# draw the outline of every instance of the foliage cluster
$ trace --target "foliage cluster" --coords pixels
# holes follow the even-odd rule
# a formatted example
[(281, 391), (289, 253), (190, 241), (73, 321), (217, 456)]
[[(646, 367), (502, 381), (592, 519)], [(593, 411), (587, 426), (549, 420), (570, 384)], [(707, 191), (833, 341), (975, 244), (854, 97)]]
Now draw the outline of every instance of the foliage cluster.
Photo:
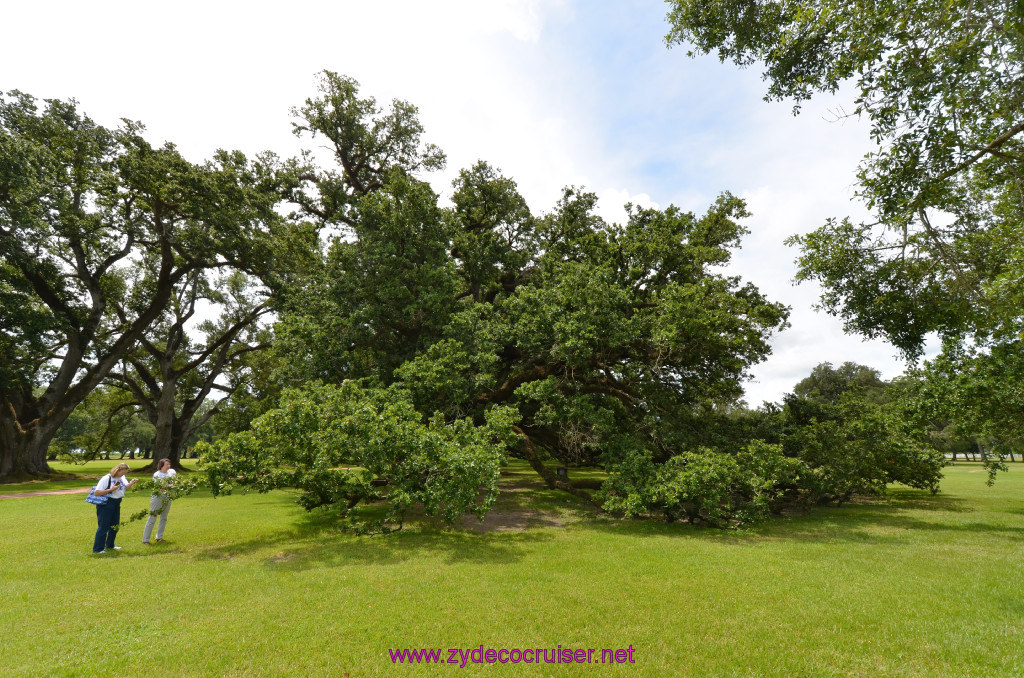
[[(287, 487), (300, 489), (298, 503), (308, 510), (322, 506), (336, 506), (345, 522), (367, 532), (400, 528), (406, 514), (415, 503), (423, 506), (425, 513), (450, 525), (467, 512), (482, 518), (495, 501), (503, 450), (513, 442), (514, 410), (498, 406), (487, 411), (485, 424), (478, 426), (463, 418), (447, 424), (439, 414), (424, 423), (407, 393), (397, 388), (364, 388), (349, 380), (339, 386), (321, 385), (284, 393), (279, 407), (254, 420), (251, 429), (212, 444), (200, 444), (204, 468), (214, 494), (230, 494), (236, 486), (261, 491)], [(377, 511), (376, 504), (386, 505), (386, 512)]]
[[(192, 494), (198, 489), (205, 486), (207, 480), (200, 476), (184, 476), (180, 475), (172, 480), (157, 481), (153, 479), (141, 480), (131, 487), (132, 492), (157, 494), (169, 500), (175, 500)], [(167, 504), (163, 504), (155, 510), (148, 508), (138, 510), (119, 523), (118, 528), (123, 527), (133, 522), (149, 518), (151, 516), (160, 516)]]
[(916, 421), (907, 410), (916, 401), (899, 399), (873, 369), (849, 362), (836, 369), (826, 363), (817, 366), (779, 405), (767, 404), (757, 410), (739, 409), (708, 414), (704, 424), (707, 447), (672, 457), (660, 466), (648, 456), (637, 455), (626, 460), (603, 489), (604, 507), (628, 515), (662, 515), (670, 521), (682, 518), (721, 526), (756, 522), (789, 507), (848, 502), (854, 495), (884, 494), (887, 484), (896, 483), (936, 492), (947, 459), (910, 422)]

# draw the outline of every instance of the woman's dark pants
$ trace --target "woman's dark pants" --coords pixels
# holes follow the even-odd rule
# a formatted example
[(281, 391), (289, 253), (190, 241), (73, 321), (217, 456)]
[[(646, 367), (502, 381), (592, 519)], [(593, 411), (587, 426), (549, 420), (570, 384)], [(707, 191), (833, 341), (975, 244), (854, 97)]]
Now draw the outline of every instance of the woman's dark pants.
[(109, 498), (106, 502), (96, 506), (98, 525), (94, 541), (93, 552), (98, 553), (106, 549), (113, 548), (117, 533), (117, 527), (120, 521), (120, 512), (121, 498)]

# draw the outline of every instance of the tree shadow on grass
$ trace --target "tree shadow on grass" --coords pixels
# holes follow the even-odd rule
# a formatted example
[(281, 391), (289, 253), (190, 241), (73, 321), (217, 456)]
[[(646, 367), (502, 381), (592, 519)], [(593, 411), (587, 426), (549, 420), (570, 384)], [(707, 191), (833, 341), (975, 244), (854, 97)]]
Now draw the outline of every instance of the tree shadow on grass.
[[(312, 567), (378, 564), (398, 564), (419, 557), (441, 557), (448, 563), (469, 562), (496, 564), (518, 562), (537, 545), (553, 540), (555, 535), (541, 528), (561, 527), (567, 520), (576, 520), (576, 498), (561, 491), (548, 489), (531, 469), (529, 473), (506, 471), (503, 475), (500, 492), (496, 503), (482, 521), (467, 515), (452, 529), (443, 528), (436, 519), (423, 515), (422, 507), (409, 513), (403, 530), (393, 534), (360, 536), (340, 528), (336, 514), (328, 510), (317, 510), (301, 516), (288, 527), (249, 540), (203, 549), (196, 558), (205, 560), (229, 560), (235, 558), (261, 558), (265, 566), (280, 569), (300, 570)], [(383, 508), (368, 507), (371, 514), (378, 512), (383, 516)]]
[(517, 562), (538, 545), (555, 539), (552, 534), (540, 530), (498, 531), (483, 534), (466, 531), (438, 529), (413, 523), (404, 530), (392, 534), (359, 536), (340, 530), (331, 516), (312, 514), (301, 519), (289, 529), (277, 531), (255, 539), (204, 549), (196, 558), (202, 560), (228, 560), (238, 557), (250, 557), (255, 552), (260, 553), (264, 566), (279, 570), (301, 571), (314, 567), (342, 567), (356, 565), (397, 565), (419, 557), (439, 557), (449, 563), (507, 564)]
[(586, 528), (623, 535), (671, 537), (685, 539), (697, 539), (725, 544), (747, 545), (763, 542), (782, 541), (876, 543), (904, 543), (910, 540), (915, 532), (962, 534), (987, 534), (1006, 541), (1024, 542), (1024, 525), (1011, 525), (983, 520), (964, 520), (964, 516), (977, 510), (960, 497), (940, 494), (934, 496), (926, 491), (899, 488), (880, 498), (863, 498), (840, 507), (819, 507), (784, 517), (777, 517), (764, 524), (734, 531), (679, 523), (671, 524), (655, 521), (622, 520), (594, 522)]
[(968, 521), (958, 521), (929, 516), (909, 515), (903, 509), (886, 506), (871, 507), (849, 507), (849, 515), (836, 515), (841, 509), (833, 509), (828, 515), (803, 517), (799, 519), (783, 520), (777, 525), (752, 531), (754, 538), (769, 541), (787, 540), (833, 542), (837, 541), (882, 544), (908, 543), (921, 533), (950, 535), (953, 542), (958, 540), (951, 535), (986, 535), (1004, 541), (1024, 543), (1024, 531), (1021, 527), (980, 520)]
[(975, 507), (970, 505), (961, 497), (940, 492), (935, 494), (925, 490), (898, 487), (889, 489), (886, 495), (882, 497), (868, 497), (856, 505), (884, 505), (907, 510), (924, 510), (955, 513), (968, 513), (976, 511)]

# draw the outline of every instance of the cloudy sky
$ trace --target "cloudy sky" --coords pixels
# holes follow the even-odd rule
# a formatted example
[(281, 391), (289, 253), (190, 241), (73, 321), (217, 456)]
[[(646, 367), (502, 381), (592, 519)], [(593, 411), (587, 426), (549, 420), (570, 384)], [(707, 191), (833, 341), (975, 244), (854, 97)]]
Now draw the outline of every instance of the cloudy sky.
[(904, 369), (891, 345), (844, 335), (840, 322), (811, 308), (819, 293), (812, 285), (793, 286), (795, 252), (782, 244), (788, 235), (810, 231), (829, 217), (862, 214), (852, 199), (856, 162), (871, 148), (863, 122), (837, 118), (850, 103), (842, 96), (817, 100), (793, 117), (789, 103), (766, 103), (758, 70), (742, 71), (713, 57), (689, 59), (682, 48), (666, 49), (665, 4), (657, 0), (430, 0), (246, 2), (180, 0), (174, 3), (55, 0), (5, 7), (5, 34), (0, 46), (0, 90), (19, 89), (39, 97), (75, 98), (96, 121), (113, 125), (121, 117), (143, 121), (153, 142), (174, 141), (189, 158), (199, 161), (218, 148), (296, 153), (289, 109), (315, 93), (314, 73), (325, 68), (355, 77), (380, 102), (403, 98), (418, 106), (429, 140), (447, 152), (449, 169), (430, 178), (443, 195), (456, 171), (483, 158), (517, 181), (535, 214), (549, 211), (564, 185), (585, 186), (599, 195), (604, 217), (620, 221), (625, 201), (662, 207), (672, 204), (701, 213), (724, 189), (745, 198), (753, 215), (746, 223), (751, 232), (729, 268), (792, 307), (791, 328), (775, 337), (773, 357), (756, 368), (746, 396), (751, 405), (778, 399), (818, 363), (851, 360), (876, 367), (890, 378)]

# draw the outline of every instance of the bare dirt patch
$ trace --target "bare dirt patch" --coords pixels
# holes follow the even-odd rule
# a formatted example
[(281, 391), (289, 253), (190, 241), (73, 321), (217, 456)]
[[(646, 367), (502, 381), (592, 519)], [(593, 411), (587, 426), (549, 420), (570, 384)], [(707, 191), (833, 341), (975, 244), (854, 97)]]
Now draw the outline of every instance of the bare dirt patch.
[(566, 521), (558, 514), (533, 510), (519, 510), (496, 507), (487, 514), (482, 521), (472, 516), (463, 516), (462, 521), (462, 527), (476, 532), (509, 531), (522, 531), (533, 528), (552, 527), (559, 527), (564, 526)]

